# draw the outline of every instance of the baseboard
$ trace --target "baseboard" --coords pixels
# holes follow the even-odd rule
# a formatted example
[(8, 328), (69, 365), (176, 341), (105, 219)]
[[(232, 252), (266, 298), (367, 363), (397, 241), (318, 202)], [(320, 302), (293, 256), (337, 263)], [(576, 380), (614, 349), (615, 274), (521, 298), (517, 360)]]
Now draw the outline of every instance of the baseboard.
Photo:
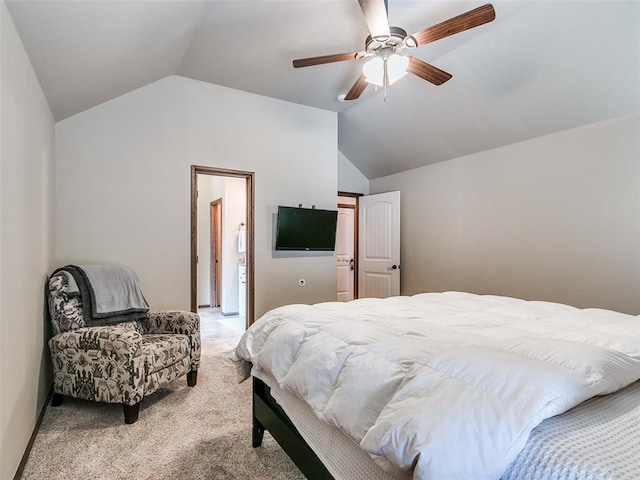
[(34, 442), (42, 422), (47, 407), (50, 403), (53, 392), (53, 383), (43, 405), (35, 426), (17, 470), (12, 480), (18, 480), (21, 478)]
[(239, 314), (239, 312), (222, 312), (220, 313), (224, 316), (238, 316)]
[(207, 305), (198, 305), (198, 308), (211, 308), (211, 305), (209, 304), (205, 304)]

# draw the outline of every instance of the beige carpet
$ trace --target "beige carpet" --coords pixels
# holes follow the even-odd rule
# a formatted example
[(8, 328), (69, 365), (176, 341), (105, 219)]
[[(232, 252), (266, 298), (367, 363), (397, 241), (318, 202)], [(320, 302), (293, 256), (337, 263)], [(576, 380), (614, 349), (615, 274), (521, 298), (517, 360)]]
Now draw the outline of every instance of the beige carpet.
[(47, 408), (43, 421), (21, 478), (34, 480), (75, 479), (111, 480), (118, 479), (186, 479), (299, 480), (305, 478), (273, 439), (267, 433), (262, 447), (255, 449), (251, 448), (251, 385), (248, 380), (239, 386), (233, 364), (220, 352), (219, 345), (205, 341), (203, 345), (202, 365), (198, 373), (198, 384), (195, 388), (186, 387), (186, 379), (178, 379), (166, 388), (144, 399), (142, 403), (138, 422), (125, 426), (121, 406), (89, 402), (66, 398), (61, 406)]

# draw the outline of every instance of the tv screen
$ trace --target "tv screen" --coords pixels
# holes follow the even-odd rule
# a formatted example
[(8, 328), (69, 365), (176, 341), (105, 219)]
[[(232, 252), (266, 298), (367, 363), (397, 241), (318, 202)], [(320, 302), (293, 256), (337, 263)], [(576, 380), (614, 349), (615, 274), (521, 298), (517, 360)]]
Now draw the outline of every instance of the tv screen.
[(276, 241), (275, 250), (331, 251), (335, 251), (335, 246), (337, 219), (337, 211), (331, 210), (314, 209), (279, 206), (277, 218)]

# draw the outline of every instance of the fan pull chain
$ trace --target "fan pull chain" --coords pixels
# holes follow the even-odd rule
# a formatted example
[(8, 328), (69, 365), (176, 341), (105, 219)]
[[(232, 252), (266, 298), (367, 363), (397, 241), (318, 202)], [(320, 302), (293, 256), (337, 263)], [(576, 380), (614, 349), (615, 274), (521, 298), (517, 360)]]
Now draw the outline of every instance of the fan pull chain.
[(387, 58), (383, 58), (383, 82), (384, 92), (383, 101), (386, 102), (387, 98), (388, 75), (388, 73)]

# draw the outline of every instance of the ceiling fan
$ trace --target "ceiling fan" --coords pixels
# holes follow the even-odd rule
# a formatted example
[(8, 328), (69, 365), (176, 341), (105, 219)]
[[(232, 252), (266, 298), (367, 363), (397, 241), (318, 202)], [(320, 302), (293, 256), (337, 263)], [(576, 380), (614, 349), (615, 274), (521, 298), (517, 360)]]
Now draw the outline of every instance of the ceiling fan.
[(410, 35), (403, 28), (388, 25), (388, 0), (358, 0), (370, 33), (366, 39), (364, 51), (335, 54), (293, 60), (293, 68), (374, 57), (363, 66), (363, 72), (345, 96), (344, 100), (354, 100), (360, 97), (369, 83), (385, 87), (392, 84), (408, 72), (436, 85), (440, 85), (449, 80), (452, 75), (415, 57), (402, 54), (407, 51), (460, 32), (491, 22), (495, 19), (495, 11), (491, 3), (481, 6)]

